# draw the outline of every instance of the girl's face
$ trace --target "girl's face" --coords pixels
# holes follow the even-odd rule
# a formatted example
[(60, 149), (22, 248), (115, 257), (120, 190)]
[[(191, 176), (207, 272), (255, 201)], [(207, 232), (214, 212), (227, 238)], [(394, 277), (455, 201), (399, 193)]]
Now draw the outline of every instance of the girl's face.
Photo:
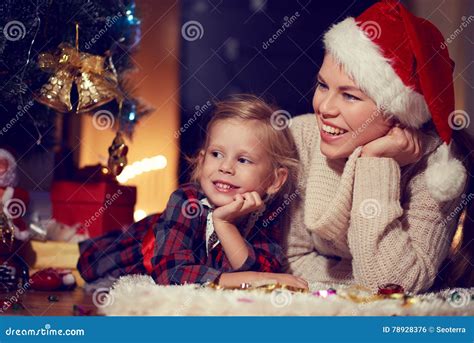
[(318, 84), (313, 99), (313, 107), (317, 117), (318, 126), (320, 130), (321, 142), (320, 146), (322, 154), (331, 159), (346, 158), (358, 147), (383, 136), (389, 131), (392, 125), (392, 121), (385, 118), (377, 108), (375, 102), (363, 93), (335, 61), (330, 54), (326, 54), (321, 68), (318, 75)]
[(236, 194), (255, 191), (263, 198), (272, 182), (273, 174), (271, 161), (265, 149), (262, 141), (258, 122), (252, 121), (244, 121), (236, 119), (218, 120), (210, 129), (207, 149), (201, 152), (201, 158), (199, 178), (201, 186), (209, 201), (215, 206), (219, 207), (231, 203)]

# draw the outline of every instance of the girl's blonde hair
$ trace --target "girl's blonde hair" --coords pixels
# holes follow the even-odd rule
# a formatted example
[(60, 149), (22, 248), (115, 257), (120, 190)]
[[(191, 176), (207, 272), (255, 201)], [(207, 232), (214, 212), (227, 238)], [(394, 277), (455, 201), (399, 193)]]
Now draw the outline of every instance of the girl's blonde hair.
[(209, 143), (209, 134), (212, 127), (219, 121), (233, 119), (238, 119), (247, 121), (252, 120), (259, 122), (262, 135), (263, 142), (271, 160), (273, 169), (276, 177), (277, 168), (285, 168), (288, 172), (287, 180), (274, 197), (279, 198), (283, 195), (288, 195), (296, 190), (299, 163), (295, 143), (288, 127), (291, 119), (287, 113), (253, 95), (244, 94), (240, 95), (235, 95), (228, 99), (215, 104), (215, 109), (211, 118), (206, 127), (206, 138), (203, 146), (194, 157), (188, 157), (186, 158), (191, 165), (192, 170), (190, 178), (190, 182), (199, 182), (200, 172), (200, 164), (202, 160), (199, 155), (201, 151), (206, 150)]

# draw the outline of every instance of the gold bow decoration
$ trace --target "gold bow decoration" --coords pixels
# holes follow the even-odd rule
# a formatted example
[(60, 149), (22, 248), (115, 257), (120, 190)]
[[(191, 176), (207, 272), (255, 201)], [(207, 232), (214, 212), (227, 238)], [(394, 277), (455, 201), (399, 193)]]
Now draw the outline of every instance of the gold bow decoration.
[(59, 112), (65, 113), (74, 110), (71, 101), (71, 93), (73, 84), (77, 85), (78, 97), (78, 104), (76, 109), (76, 113), (86, 113), (115, 99), (120, 101), (122, 97), (119, 88), (118, 78), (112, 66), (112, 72), (105, 68), (105, 56), (93, 55), (88, 53), (80, 52), (78, 46), (79, 27), (76, 23), (76, 46), (74, 47), (68, 43), (61, 43), (55, 53), (42, 53), (39, 55), (38, 64), (41, 69), (52, 74), (49, 78), (47, 83), (42, 86), (36, 98), (37, 101)]

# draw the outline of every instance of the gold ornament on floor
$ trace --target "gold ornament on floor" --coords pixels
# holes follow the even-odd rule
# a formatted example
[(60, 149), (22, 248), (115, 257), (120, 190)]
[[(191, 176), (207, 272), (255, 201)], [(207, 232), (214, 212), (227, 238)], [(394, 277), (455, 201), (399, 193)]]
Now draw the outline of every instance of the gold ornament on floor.
[(14, 239), (14, 226), (11, 220), (4, 211), (3, 208), (3, 204), (0, 204), (2, 208), (2, 209), (0, 213), (0, 237), (1, 243), (6, 244), (8, 244), (11, 249)]
[(108, 165), (108, 169), (112, 175), (117, 176), (121, 173), (127, 164), (127, 158), (126, 156), (128, 152), (128, 146), (126, 145), (121, 132), (117, 132), (117, 133), (111, 145), (108, 150), (109, 154)]
[(115, 99), (121, 98), (118, 88), (118, 80), (116, 74), (107, 70), (104, 66), (106, 57), (80, 52), (78, 46), (78, 26), (76, 23), (76, 46), (74, 47), (68, 43), (60, 43), (57, 53), (40, 53), (38, 63), (40, 68), (45, 71), (53, 73), (46, 84), (42, 86), (36, 98), (37, 101), (59, 112), (65, 113), (74, 110), (70, 100), (73, 83), (77, 85), (78, 97), (77, 113), (86, 113)]
[(262, 282), (256, 282), (252, 284), (250, 283), (243, 283), (239, 286), (232, 287), (230, 286), (222, 286), (217, 284), (213, 282), (206, 283), (202, 286), (218, 290), (251, 290), (249, 291), (255, 290), (262, 291), (266, 293), (271, 293), (276, 290), (286, 290), (291, 292), (300, 293), (305, 293), (309, 292), (305, 289), (278, 283), (274, 281), (266, 281)]

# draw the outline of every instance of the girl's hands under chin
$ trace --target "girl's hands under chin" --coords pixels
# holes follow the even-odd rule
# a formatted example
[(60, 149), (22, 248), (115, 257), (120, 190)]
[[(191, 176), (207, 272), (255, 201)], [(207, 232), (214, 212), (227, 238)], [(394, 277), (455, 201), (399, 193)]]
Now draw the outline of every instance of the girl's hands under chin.
[(260, 196), (256, 191), (241, 194), (237, 194), (234, 198), (232, 202), (226, 205), (216, 208), (213, 212), (213, 221), (221, 221), (229, 223), (233, 223), (239, 218), (249, 213), (257, 210), (262, 208), (264, 203)]
[(416, 162), (422, 157), (422, 148), (420, 136), (420, 133), (416, 130), (395, 126), (384, 136), (381, 137), (364, 145), (362, 149), (361, 157), (383, 157), (392, 158), (397, 161), (400, 167)]

